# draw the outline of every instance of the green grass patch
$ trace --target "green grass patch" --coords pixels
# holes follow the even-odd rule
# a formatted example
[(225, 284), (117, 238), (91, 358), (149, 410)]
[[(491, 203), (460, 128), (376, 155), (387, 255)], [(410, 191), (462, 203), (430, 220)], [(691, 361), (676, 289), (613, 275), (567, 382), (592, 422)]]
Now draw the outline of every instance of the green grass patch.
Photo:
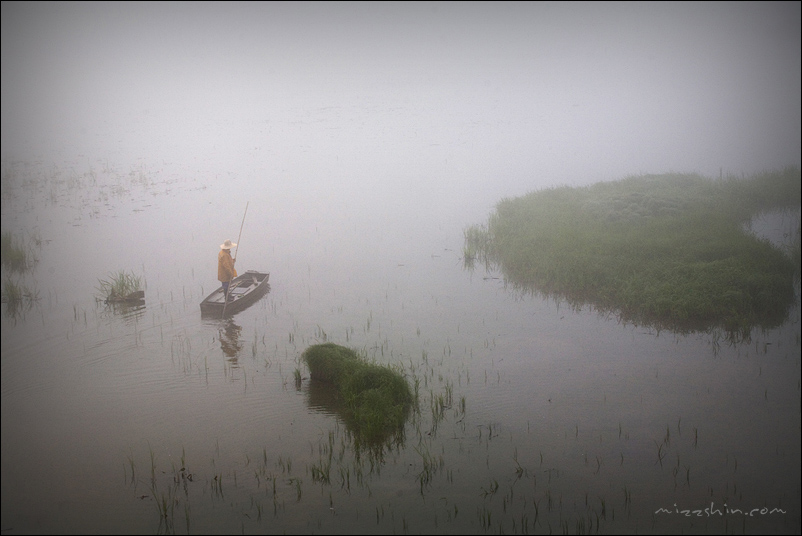
[(412, 404), (412, 393), (402, 373), (394, 368), (369, 362), (354, 350), (332, 343), (324, 343), (308, 347), (301, 356), (310, 371), (310, 376), (313, 382), (324, 382), (331, 385), (341, 408), (340, 414), (348, 427), (358, 439), (371, 443), (382, 442), (391, 436), (397, 437), (402, 432)]
[(761, 212), (798, 209), (800, 205), (800, 170), (791, 168), (746, 178), (727, 177), (716, 180), (690, 174), (644, 175), (582, 187), (555, 187), (500, 201), (486, 223), (465, 229), (466, 266), (471, 267), (476, 258), (482, 258), (488, 266), (498, 266), (508, 282), (519, 289), (567, 301), (577, 308), (589, 303), (602, 313), (614, 312), (623, 320), (683, 332), (724, 328), (731, 339), (748, 339), (753, 327), (775, 327), (783, 322), (796, 298), (794, 283), (799, 281), (799, 234), (793, 246), (783, 249), (744, 230), (747, 223)]
[(103, 299), (108, 303), (139, 301), (144, 299), (144, 291), (142, 290), (141, 277), (123, 270), (111, 274), (105, 279), (100, 279), (97, 289)]

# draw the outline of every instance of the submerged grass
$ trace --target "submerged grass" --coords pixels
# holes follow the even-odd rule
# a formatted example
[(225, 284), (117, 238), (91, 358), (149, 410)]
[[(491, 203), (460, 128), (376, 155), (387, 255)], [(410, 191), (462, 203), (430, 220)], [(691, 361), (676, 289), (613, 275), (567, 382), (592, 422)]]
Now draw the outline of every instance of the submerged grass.
[(6, 304), (6, 313), (15, 318), (26, 312), (39, 297), (38, 292), (35, 288), (31, 288), (24, 284), (11, 279), (10, 277), (6, 277), (5, 281), (3, 282), (0, 300)]
[(709, 179), (698, 175), (676, 174), (637, 176), (580, 188), (562, 187), (536, 191), (517, 198), (500, 200), (486, 225), (474, 225), (465, 230), (466, 267), (470, 267), (477, 256), (488, 265), (499, 265), (508, 282), (519, 289), (564, 299), (577, 308), (589, 303), (602, 312), (616, 312), (623, 320), (682, 332), (722, 328), (735, 340), (748, 339), (753, 326), (773, 327), (782, 323), (795, 299), (794, 281), (799, 282), (799, 235), (788, 251), (745, 231), (745, 226), (755, 215), (774, 210), (789, 210), (800, 207), (800, 170), (790, 168), (747, 178)]
[(9, 232), (4, 232), (1, 237), (0, 244), (1, 244), (0, 251), (2, 258), (2, 263), (3, 267), (13, 272), (23, 273), (33, 267), (37, 261), (36, 256), (32, 253), (31, 248), (27, 248), (24, 241), (14, 236)]
[(41, 238), (35, 234), (31, 234), (28, 240), (13, 235), (9, 232), (3, 232), (1, 240), (2, 265), (4, 272), (2, 287), (0, 294), (0, 300), (6, 304), (6, 313), (12, 317), (16, 318), (29, 309), (38, 298), (38, 291), (33, 287), (28, 286), (23, 280), (33, 272), (38, 260), (36, 253), (36, 249), (41, 246)]
[(332, 384), (343, 407), (342, 415), (345, 422), (358, 438), (370, 443), (383, 441), (387, 437), (402, 431), (413, 400), (409, 386), (401, 373), (393, 368), (369, 362), (354, 350), (332, 343), (323, 343), (308, 347), (301, 356), (309, 369), (312, 380)]

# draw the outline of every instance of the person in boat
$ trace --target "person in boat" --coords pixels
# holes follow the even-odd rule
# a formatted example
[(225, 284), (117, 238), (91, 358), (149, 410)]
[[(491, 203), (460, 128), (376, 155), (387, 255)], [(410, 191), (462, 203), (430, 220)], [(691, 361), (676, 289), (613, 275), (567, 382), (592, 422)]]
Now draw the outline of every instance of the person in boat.
[(227, 300), (228, 300), (228, 296), (230, 281), (238, 275), (234, 266), (235, 260), (231, 255), (230, 249), (238, 244), (232, 242), (229, 238), (220, 247), (221, 250), (218, 255), (218, 279), (222, 284), (223, 290)]

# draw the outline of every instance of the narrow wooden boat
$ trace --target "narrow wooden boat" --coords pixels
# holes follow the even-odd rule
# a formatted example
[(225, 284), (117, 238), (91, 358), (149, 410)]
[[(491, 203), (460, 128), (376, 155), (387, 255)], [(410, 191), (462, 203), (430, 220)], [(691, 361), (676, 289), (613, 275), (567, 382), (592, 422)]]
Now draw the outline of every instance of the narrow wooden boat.
[(206, 297), (200, 304), (202, 316), (213, 317), (231, 316), (245, 309), (260, 299), (269, 289), (269, 273), (249, 270), (232, 280), (229, 289), (228, 304), (224, 303), (224, 295), (222, 285)]

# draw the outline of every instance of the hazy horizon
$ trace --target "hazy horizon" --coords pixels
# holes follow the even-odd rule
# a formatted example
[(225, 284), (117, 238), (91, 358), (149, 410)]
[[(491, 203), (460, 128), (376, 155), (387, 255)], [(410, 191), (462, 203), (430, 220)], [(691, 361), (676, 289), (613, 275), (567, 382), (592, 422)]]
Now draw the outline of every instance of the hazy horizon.
[[(518, 184), (587, 183), (641, 173), (747, 174), (800, 163), (800, 6), (799, 2), (714, 3), (295, 3), (236, 3), (2, 2), (2, 159), (85, 155), (98, 158), (191, 160), (199, 151), (233, 167), (295, 169), (298, 175), (314, 174), (303, 160), (329, 157), (359, 165), (411, 173), (433, 173), (420, 163), (445, 159), (463, 166), (468, 188), (487, 182), (509, 183), (510, 194), (521, 193)], [(371, 180), (369, 187), (384, 188), (385, 181)], [(324, 166), (336, 178), (336, 163)]]

